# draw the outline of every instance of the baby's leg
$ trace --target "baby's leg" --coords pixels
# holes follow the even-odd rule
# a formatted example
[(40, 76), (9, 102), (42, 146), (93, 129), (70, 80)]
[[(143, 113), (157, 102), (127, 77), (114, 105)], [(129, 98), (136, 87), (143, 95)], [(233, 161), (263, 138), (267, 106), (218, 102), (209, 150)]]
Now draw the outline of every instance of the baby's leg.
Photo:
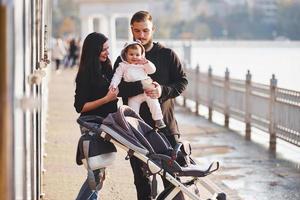
[(139, 111), (141, 103), (145, 101), (145, 95), (143, 94), (139, 94), (139, 95), (131, 97), (128, 100), (128, 106), (132, 108), (138, 115), (139, 113)]
[(160, 105), (158, 101), (158, 99), (153, 99), (145, 95), (146, 97), (146, 101), (152, 115), (153, 120), (162, 120), (163, 118), (163, 117)]
[(163, 120), (163, 117), (160, 105), (158, 101), (158, 99), (153, 99), (147, 96), (146, 98), (146, 102), (147, 102), (149, 108), (152, 115), (152, 117), (155, 123), (155, 127), (159, 129), (166, 127), (166, 125)]

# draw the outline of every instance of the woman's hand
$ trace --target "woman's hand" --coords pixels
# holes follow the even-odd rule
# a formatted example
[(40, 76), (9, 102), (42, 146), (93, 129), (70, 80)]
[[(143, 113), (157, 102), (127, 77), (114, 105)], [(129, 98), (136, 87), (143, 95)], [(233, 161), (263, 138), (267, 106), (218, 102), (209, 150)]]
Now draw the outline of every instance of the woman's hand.
[(117, 97), (117, 96), (119, 92), (118, 88), (113, 88), (111, 87), (107, 93), (106, 96), (105, 96), (108, 102), (112, 101), (118, 98)]

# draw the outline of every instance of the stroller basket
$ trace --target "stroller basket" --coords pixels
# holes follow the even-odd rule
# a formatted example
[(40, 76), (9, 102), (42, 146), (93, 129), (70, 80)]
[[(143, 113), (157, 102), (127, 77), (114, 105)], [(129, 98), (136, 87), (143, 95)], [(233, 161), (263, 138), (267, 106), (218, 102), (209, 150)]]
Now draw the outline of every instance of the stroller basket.
[[(177, 195), (180, 191), (192, 199), (197, 200), (203, 199), (197, 188), (196, 184), (200, 178), (208, 175), (219, 169), (219, 162), (212, 163), (206, 170), (201, 169), (190, 156), (190, 145), (180, 143), (173, 148), (163, 134), (153, 129), (147, 124), (128, 106), (120, 106), (117, 112), (109, 114), (105, 119), (95, 116), (81, 116), (77, 121), (81, 126), (86, 128), (95, 133), (99, 137), (104, 138), (104, 140), (109, 141), (115, 145), (120, 147), (129, 153), (127, 157), (134, 156), (144, 162), (146, 167), (146, 173), (149, 175), (154, 175), (153, 181), (155, 178), (155, 174), (159, 173), (172, 183), (172, 187), (166, 189), (160, 193), (156, 199), (171, 199)], [(226, 199), (225, 193), (216, 192), (209, 197), (204, 199), (216, 199), (221, 200)], [(189, 179), (183, 183), (180, 181), (180, 177)], [(190, 189), (190, 185), (195, 185), (196, 189)], [(156, 195), (154, 191), (153, 199)]]

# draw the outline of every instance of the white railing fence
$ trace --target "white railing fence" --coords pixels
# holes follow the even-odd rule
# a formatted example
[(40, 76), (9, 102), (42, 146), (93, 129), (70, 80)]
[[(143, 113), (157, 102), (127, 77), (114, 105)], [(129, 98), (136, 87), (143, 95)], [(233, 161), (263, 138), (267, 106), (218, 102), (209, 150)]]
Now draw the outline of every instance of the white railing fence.
[(212, 69), (210, 66), (207, 73), (200, 72), (199, 65), (195, 68), (187, 68), (186, 71), (189, 82), (187, 89), (182, 95), (184, 100), (182, 105), (185, 105), (185, 100), (188, 99), (194, 101), (196, 106), (195, 111), (199, 115), (199, 106), (201, 105), (208, 108), (208, 119), (212, 120), (213, 111), (217, 111), (223, 114), (225, 118), (224, 125), (228, 128), (230, 117), (245, 123), (245, 136), (247, 140), (251, 140), (251, 127), (257, 128), (268, 133), (270, 137), (269, 144), (270, 151), (276, 152), (276, 139), (279, 138), (300, 147), (300, 92), (285, 89), (277, 87), (277, 80), (273, 74), (270, 80), (270, 85), (259, 84), (251, 81), (251, 75), (249, 70), (244, 80), (231, 79), (227, 68), (224, 77), (216, 76), (212, 74)]

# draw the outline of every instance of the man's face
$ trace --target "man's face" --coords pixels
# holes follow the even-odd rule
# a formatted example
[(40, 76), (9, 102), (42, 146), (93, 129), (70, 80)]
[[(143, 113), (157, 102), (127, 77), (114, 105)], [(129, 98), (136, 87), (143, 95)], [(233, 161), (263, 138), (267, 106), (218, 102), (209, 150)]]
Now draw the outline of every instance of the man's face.
[(153, 24), (151, 21), (147, 20), (146, 21), (136, 22), (133, 23), (131, 27), (132, 32), (134, 40), (140, 40), (140, 41), (145, 48), (146, 50), (147, 48), (147, 47), (151, 46), (153, 34), (154, 31)]

